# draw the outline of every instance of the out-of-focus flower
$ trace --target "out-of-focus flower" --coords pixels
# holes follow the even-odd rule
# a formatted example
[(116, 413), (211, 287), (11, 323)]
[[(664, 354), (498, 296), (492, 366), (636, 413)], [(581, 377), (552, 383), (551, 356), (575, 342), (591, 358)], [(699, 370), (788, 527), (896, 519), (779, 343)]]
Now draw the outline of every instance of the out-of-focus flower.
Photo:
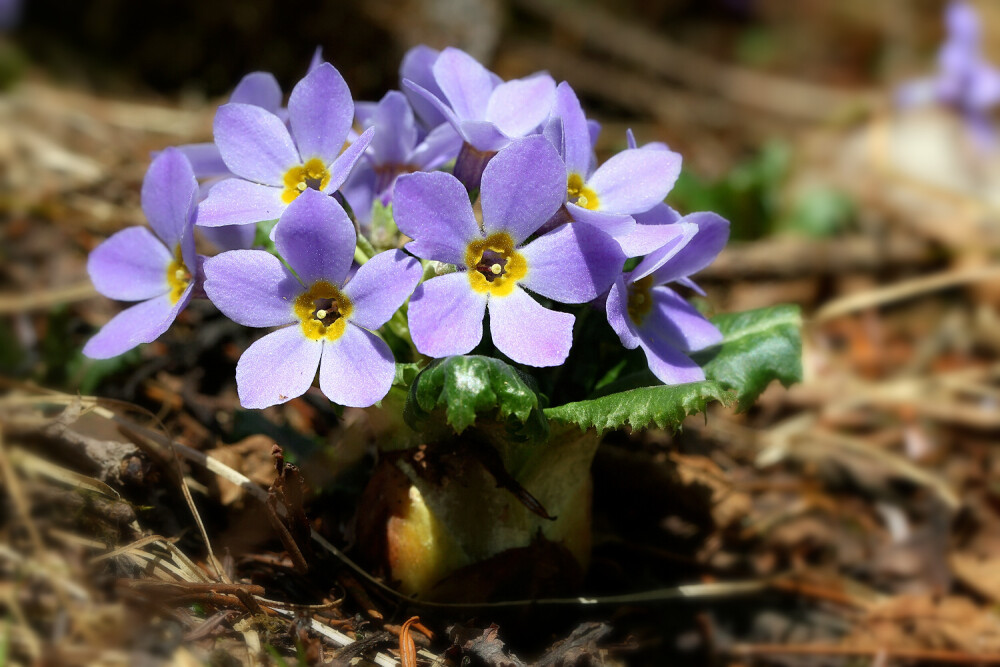
[(141, 207), (153, 231), (143, 227), (130, 227), (114, 234), (92, 252), (88, 260), (88, 272), (97, 290), (109, 298), (125, 301), (141, 301), (115, 316), (87, 343), (82, 352), (88, 357), (102, 359), (117, 356), (142, 343), (152, 342), (166, 331), (179, 313), (189, 302), (199, 278), (201, 258), (196, 255), (192, 230), (197, 201), (197, 182), (187, 158), (178, 149), (167, 149), (154, 159), (144, 179), (141, 194)]
[(319, 367), (319, 387), (331, 401), (345, 406), (366, 407), (386, 396), (395, 374), (394, 358), (387, 344), (372, 332), (386, 323), (411, 293), (423, 274), (419, 262), (398, 250), (381, 253), (367, 262), (348, 280), (356, 241), (354, 226), (335, 199), (307, 189), (286, 208), (275, 230), (275, 246), (291, 271), (275, 256), (263, 250), (232, 250), (205, 261), (205, 292), (218, 309), (237, 323), (252, 327), (284, 327), (259, 339), (245, 351), (238, 362), (236, 376), (241, 405), (252, 409), (283, 403), (304, 393), (311, 385)]
[(967, 2), (955, 1), (947, 7), (945, 15), (947, 38), (938, 55), (939, 73), (934, 77), (913, 81), (901, 87), (897, 95), (897, 102), (904, 107), (936, 102), (954, 110), (961, 114), (975, 142), (986, 149), (995, 144), (995, 133), (991, 123), (990, 111), (1000, 103), (1000, 71), (985, 60), (981, 50), (981, 30), (976, 12)]
[(341, 186), (372, 139), (373, 130), (369, 129), (341, 153), (354, 117), (354, 104), (344, 78), (329, 63), (323, 63), (304, 77), (294, 88), (288, 101), (288, 126), (275, 114), (259, 106), (237, 103), (222, 105), (216, 115), (214, 125), (215, 140), (227, 168), (236, 176), (217, 183), (199, 208), (197, 225), (209, 227), (237, 224), (247, 224), (277, 219), (288, 205), (308, 188), (331, 194)]
[(671, 236), (659, 249), (650, 253), (630, 272), (618, 278), (609, 293), (606, 305), (607, 319), (627, 349), (643, 348), (650, 369), (659, 380), (670, 385), (705, 380), (704, 372), (687, 354), (721, 342), (722, 337), (718, 329), (685, 300), (665, 284), (673, 282), (692, 285), (689, 277), (710, 264), (728, 241), (729, 222), (714, 213), (693, 213), (664, 228)]
[(625, 258), (615, 241), (595, 226), (567, 224), (525, 243), (561, 206), (565, 195), (565, 167), (552, 145), (542, 136), (520, 139), (499, 152), (484, 169), (481, 188), (482, 226), (477, 222), (465, 188), (452, 176), (441, 172), (402, 175), (396, 185), (394, 211), (399, 229), (415, 240), (406, 246), (416, 256), (455, 265), (459, 271), (430, 279), (416, 288), (408, 310), (412, 338), (419, 351), (435, 358), (470, 352), (482, 339), (484, 314), (489, 310), (492, 339), (497, 348), (514, 361), (535, 366), (551, 366), (563, 363), (571, 347), (574, 315), (543, 308), (526, 290), (561, 303), (586, 303), (604, 292), (620, 272)]

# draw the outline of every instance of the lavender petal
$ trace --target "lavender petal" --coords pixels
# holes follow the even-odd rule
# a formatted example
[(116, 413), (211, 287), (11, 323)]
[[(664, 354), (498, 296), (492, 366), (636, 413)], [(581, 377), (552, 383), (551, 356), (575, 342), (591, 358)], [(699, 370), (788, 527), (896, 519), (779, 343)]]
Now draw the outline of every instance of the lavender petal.
[(326, 280), (339, 287), (343, 283), (352, 264), (357, 236), (353, 225), (343, 208), (333, 198), (308, 188), (288, 206), (275, 227), (274, 236), (276, 248), (281, 256), (308, 287), (318, 280)]
[(215, 141), (229, 170), (241, 178), (260, 184), (282, 187), (284, 174), (292, 167), (302, 163), (299, 154), (285, 125), (276, 115), (256, 106), (230, 103), (219, 107), (213, 124)]
[(262, 250), (235, 250), (222, 253), (205, 261), (203, 269), (205, 277), (204, 289), (211, 302), (228, 318), (244, 326), (255, 327), (272, 327), (293, 323), (297, 319), (293, 309), (295, 298), (305, 290), (299, 281), (287, 270), (279, 259), (270, 253)]
[[(177, 148), (168, 148), (159, 154), (152, 162), (144, 178), (141, 191), (141, 206), (146, 217), (154, 231), (172, 252), (189, 233), (194, 207), (197, 202), (198, 184), (187, 158)], [(193, 261), (193, 246), (191, 246), (192, 256), (184, 259)]]
[(564, 164), (553, 146), (543, 136), (537, 135), (516, 141), (493, 157), (482, 174), (481, 201), (485, 233), (506, 231), (518, 245), (551, 217), (563, 203), (566, 189)]
[(488, 71), (479, 62), (463, 51), (453, 48), (446, 48), (437, 58), (432, 68), (436, 82), (444, 94), (451, 108), (460, 120), (484, 119), (491, 94), (494, 88), (494, 82)]
[(599, 167), (587, 181), (587, 185), (598, 195), (601, 210), (613, 213), (633, 214), (646, 211), (662, 201), (671, 190), (680, 172), (682, 156), (671, 151), (636, 149), (627, 149), (615, 155)]
[(344, 294), (352, 301), (354, 309), (350, 321), (362, 327), (373, 330), (377, 329), (387, 322), (409, 297), (421, 279), (423, 271), (420, 262), (399, 250), (391, 250), (377, 254), (359, 268), (357, 272), (344, 288)]
[(628, 305), (629, 293), (628, 288), (622, 276), (619, 277), (610, 288), (606, 304), (606, 311), (608, 322), (619, 337), (623, 346), (628, 349), (635, 349), (640, 343), (639, 335), (628, 313)]
[(282, 89), (273, 74), (266, 72), (253, 72), (244, 76), (230, 95), (229, 102), (254, 105), (276, 114), (281, 107), (282, 97)]
[(232, 225), (251, 225), (257, 222), (277, 219), (286, 206), (282, 198), (282, 188), (254, 183), (237, 178), (228, 178), (217, 183), (210, 189), (207, 197), (199, 206), (196, 212), (195, 224), (202, 227), (218, 227)]
[(717, 214), (709, 212), (702, 212), (688, 215), (681, 219), (681, 224), (694, 224), (698, 228), (696, 234), (668, 261), (664, 263), (653, 272), (653, 284), (662, 284), (678, 280), (697, 273), (709, 265), (723, 249), (728, 240), (730, 227), (729, 222)]
[(305, 337), (297, 324), (273, 332), (254, 342), (240, 357), (236, 370), (237, 387), (241, 405), (249, 409), (260, 409), (286, 402), (305, 393), (313, 383), (322, 353), (323, 341), (314, 341)]
[(568, 173), (577, 173), (585, 180), (589, 174), (593, 153), (590, 133), (586, 117), (577, 97), (567, 82), (561, 82), (556, 90), (554, 114), (562, 120), (563, 130), (563, 156)]
[(329, 167), (330, 180), (323, 192), (328, 194), (332, 193), (341, 187), (348, 177), (358, 161), (369, 147), (375, 133), (376, 128), (372, 127), (363, 132), (344, 152), (337, 157)]
[(492, 339), (498, 350), (517, 363), (540, 367), (556, 366), (564, 363), (572, 344), (572, 332), (575, 319), (572, 314), (553, 311), (542, 306), (518, 286), (510, 295), (503, 297), (491, 297), (489, 301), (490, 327)]
[(189, 286), (177, 303), (173, 303), (168, 293), (139, 303), (128, 308), (119, 313), (102, 327), (100, 331), (88, 341), (82, 350), (85, 356), (95, 359), (105, 359), (115, 357), (141, 344), (154, 341), (166, 331), (179, 313), (188, 303), (193, 285)]
[(653, 306), (637, 327), (641, 338), (648, 342), (662, 341), (684, 352), (696, 351), (722, 342), (722, 334), (714, 325), (685, 300), (672, 290), (666, 287), (654, 287), (649, 293)]
[(407, 250), (420, 257), (465, 266), (465, 250), (469, 242), (482, 236), (466, 191), (458, 180), (449, 174), (442, 172), (403, 174), (396, 182), (393, 199), (393, 213), (399, 230), (414, 240), (407, 244)]
[(87, 265), (87, 271), (97, 291), (110, 298), (125, 301), (145, 300), (166, 293), (170, 288), (167, 281), (167, 268), (172, 259), (170, 251), (149, 229), (142, 227), (132, 227), (117, 232), (102, 243), (89, 254)]
[(291, 131), (303, 162), (315, 157), (320, 159), (327, 166), (339, 155), (354, 118), (354, 104), (346, 81), (332, 65), (324, 62), (304, 77), (291, 92), (288, 107)]
[(507, 82), (496, 87), (490, 95), (485, 113), (485, 120), (495, 124), (503, 133), (511, 137), (523, 137), (540, 127), (549, 115), (555, 98), (555, 81), (547, 74), (537, 75)]
[(436, 358), (468, 353), (481, 341), (483, 330), (483, 320), (488, 296), (472, 291), (466, 272), (457, 272), (433, 278), (417, 286), (411, 298), (408, 311), (408, 321), (413, 342), (421, 353)]
[(385, 397), (391, 387), (395, 374), (394, 358), (387, 344), (373, 333), (348, 323), (342, 335), (335, 341), (324, 341), (319, 374), (320, 389), (331, 401), (340, 405), (352, 407), (368, 407)]
[(584, 224), (564, 224), (556, 229), (535, 239), (523, 247), (520, 251), (527, 261), (528, 272), (520, 284), (532, 291), (562, 303), (584, 303), (592, 300), (609, 288), (616, 277), (620, 276), (625, 257), (618, 244), (609, 236), (593, 226)]

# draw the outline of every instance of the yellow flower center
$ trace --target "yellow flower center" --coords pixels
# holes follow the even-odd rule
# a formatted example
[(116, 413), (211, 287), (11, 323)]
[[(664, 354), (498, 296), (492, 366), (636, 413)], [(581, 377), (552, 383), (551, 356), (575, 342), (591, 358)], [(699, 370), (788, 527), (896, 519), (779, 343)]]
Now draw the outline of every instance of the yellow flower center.
[(652, 276), (647, 276), (632, 284), (629, 289), (627, 308), (628, 314), (633, 323), (639, 325), (651, 309), (652, 305), (652, 299), (649, 293), (652, 286)]
[(303, 192), (309, 188), (320, 190), (324, 189), (329, 183), (330, 175), (322, 161), (318, 158), (312, 158), (302, 165), (294, 166), (287, 171), (283, 178), (285, 188), (282, 194), (283, 201), (287, 204), (292, 202)]
[(170, 298), (172, 304), (176, 304), (180, 299), (190, 283), (192, 277), (190, 271), (183, 261), (182, 253), (180, 243), (175, 247), (174, 258), (167, 266), (166, 274), (167, 282), (170, 288)]
[(308, 291), (296, 298), (294, 305), (294, 313), (300, 320), (303, 333), (308, 339), (336, 341), (344, 332), (347, 320), (353, 311), (353, 305), (350, 300), (329, 282), (321, 280), (313, 284)]
[(586, 209), (595, 210), (599, 207), (599, 199), (596, 193), (590, 188), (586, 186), (581, 175), (577, 173), (573, 173), (568, 176), (567, 189), (568, 201)]
[(500, 297), (511, 294), (517, 282), (527, 275), (527, 261), (514, 247), (514, 243), (510, 235), (504, 232), (495, 233), (484, 239), (471, 242), (467, 247), (465, 255), (470, 285), (474, 291)]

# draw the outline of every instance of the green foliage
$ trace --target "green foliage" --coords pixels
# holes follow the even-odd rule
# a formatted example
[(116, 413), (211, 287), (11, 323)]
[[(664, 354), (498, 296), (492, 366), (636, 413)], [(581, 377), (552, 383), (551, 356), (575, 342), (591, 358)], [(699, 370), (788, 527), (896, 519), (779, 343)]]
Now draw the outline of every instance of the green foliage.
[(716, 400), (727, 404), (735, 402), (740, 410), (746, 410), (774, 379), (786, 386), (801, 379), (800, 313), (796, 306), (780, 306), (717, 316), (711, 319), (725, 336), (720, 344), (696, 354), (695, 358), (705, 369), (707, 381), (673, 386), (651, 386), (657, 379), (647, 370), (602, 380), (595, 397), (547, 409), (544, 414), (550, 419), (564, 423), (574, 423), (583, 428), (594, 427), (600, 431), (628, 426), (637, 430), (654, 425), (660, 428), (677, 428), (686, 417), (705, 410), (709, 402)]
[(736, 391), (739, 410), (746, 410), (773, 380), (779, 380), (785, 387), (802, 380), (801, 353), (801, 317), (798, 306), (783, 305), (736, 313), (722, 314), (711, 319), (724, 335), (722, 344), (695, 354), (695, 360), (702, 364), (708, 378)]
[(441, 429), (445, 424), (456, 433), (461, 433), (479, 420), (487, 419), (503, 422), (512, 435), (524, 438), (544, 435), (547, 431), (547, 425), (541, 412), (541, 401), (529, 377), (500, 360), (482, 356), (454, 356), (433, 363), (421, 372), (412, 383), (404, 414), (407, 423), (414, 429), (432, 433)]
[(731, 392), (719, 383), (710, 381), (670, 386), (664, 385), (638, 388), (547, 409), (545, 413), (548, 418), (563, 423), (573, 423), (585, 429), (593, 427), (600, 431), (628, 426), (635, 430), (651, 427), (676, 429), (687, 416), (704, 411), (709, 402), (716, 400), (726, 403), (732, 400)]

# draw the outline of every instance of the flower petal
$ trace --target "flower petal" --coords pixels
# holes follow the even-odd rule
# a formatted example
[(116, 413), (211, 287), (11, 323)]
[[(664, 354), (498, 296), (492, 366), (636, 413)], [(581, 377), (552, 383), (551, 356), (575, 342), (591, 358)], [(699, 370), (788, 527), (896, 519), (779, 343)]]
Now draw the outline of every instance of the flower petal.
[(405, 93), (407, 93), (410, 100), (420, 100), (424, 102), (426, 106), (431, 108), (448, 123), (455, 127), (457, 131), (460, 127), (461, 121), (444, 101), (444, 96), (439, 89), (437, 94), (432, 92), (428, 89), (416, 82), (405, 77), (402, 81), (402, 87)]
[(568, 173), (577, 173), (585, 180), (589, 173), (593, 152), (590, 132), (586, 118), (577, 96), (567, 82), (561, 82), (556, 90), (553, 113), (562, 120), (563, 149), (562, 153)]
[(575, 318), (572, 314), (554, 311), (543, 307), (522, 289), (516, 286), (510, 295), (503, 297), (491, 297), (489, 301), (490, 327), (492, 339), (497, 349), (515, 362), (541, 367), (556, 366), (564, 363), (572, 344), (572, 332)]
[(457, 156), (462, 144), (462, 138), (450, 124), (444, 123), (434, 128), (414, 150), (408, 157), (408, 162), (427, 171), (435, 170)]
[(467, 53), (455, 48), (446, 48), (437, 58), (432, 68), (436, 82), (444, 94), (451, 108), (460, 120), (484, 119), (491, 94), (494, 88), (494, 82), (487, 69)]
[(266, 72), (253, 72), (244, 76), (230, 95), (229, 102), (254, 105), (276, 114), (281, 107), (282, 97), (282, 89), (273, 74)]
[(482, 339), (483, 321), (488, 296), (472, 291), (466, 272), (457, 272), (433, 278), (417, 286), (410, 300), (408, 318), (412, 340), (422, 354), (437, 358), (470, 352)]
[(720, 343), (723, 335), (716, 327), (684, 299), (671, 289), (664, 287), (654, 287), (649, 293), (653, 304), (651, 309), (637, 328), (642, 339), (648, 342), (662, 341), (684, 352), (696, 351)]
[(168, 148), (159, 154), (152, 162), (144, 178), (141, 193), (141, 207), (151, 226), (170, 251), (174, 250), (190, 232), (193, 209), (197, 202), (198, 185), (190, 164), (182, 152), (175, 148)]
[(729, 237), (730, 223), (717, 214), (709, 212), (692, 213), (682, 218), (680, 224), (693, 224), (697, 226), (697, 231), (691, 240), (687, 243), (668, 261), (663, 263), (653, 274), (653, 284), (663, 284), (685, 278), (700, 271), (709, 265), (723, 249)]
[(268, 327), (284, 325), (297, 321), (293, 309), (295, 298), (305, 290), (299, 281), (287, 270), (279, 259), (270, 253), (262, 250), (234, 250), (222, 253), (205, 261), (203, 269), (205, 277), (204, 288), (208, 297), (217, 308), (230, 319), (244, 326), (257, 327)]
[(599, 196), (600, 210), (615, 213), (632, 214), (646, 211), (662, 201), (671, 190), (680, 172), (681, 156), (675, 152), (664, 150), (648, 150), (639, 148), (621, 151), (599, 167), (585, 183)]
[(366, 158), (358, 162), (346, 180), (340, 188), (340, 192), (351, 208), (355, 218), (362, 230), (366, 230), (371, 226), (372, 210), (375, 200), (376, 175), (371, 164)]
[(479, 151), (490, 153), (499, 151), (510, 144), (511, 139), (494, 124), (488, 121), (480, 120), (464, 120), (459, 123), (458, 129), (464, 141)]
[(617, 239), (627, 257), (637, 257), (645, 255), (663, 246), (675, 234), (668, 227), (679, 220), (681, 215), (664, 203), (656, 204), (650, 211), (633, 215), (636, 224), (633, 230), (626, 235)]
[(494, 123), (502, 132), (511, 137), (523, 137), (537, 129), (548, 117), (553, 105), (556, 85), (551, 76), (545, 73), (510, 81), (496, 87), (490, 96), (485, 113), (485, 120)]
[(259, 409), (286, 402), (303, 394), (309, 389), (315, 377), (324, 345), (323, 341), (313, 341), (304, 336), (299, 326), (292, 325), (273, 332), (254, 342), (239, 359), (236, 370), (236, 378), (240, 403), (246, 409)]
[(651, 274), (674, 258), (691, 240), (696, 235), (698, 230), (697, 225), (685, 223), (676, 223), (672, 225), (664, 226), (663, 244), (655, 250), (649, 252), (631, 272), (629, 282), (633, 282)]
[(319, 378), (320, 388), (331, 401), (340, 405), (352, 407), (368, 407), (385, 397), (391, 387), (395, 374), (395, 364), (393, 355), (387, 344), (373, 333), (348, 323), (342, 335), (335, 341), (324, 342)]
[(340, 153), (354, 118), (354, 104), (347, 83), (338, 71), (328, 63), (324, 62), (305, 76), (291, 92), (288, 107), (291, 131), (303, 163), (314, 157), (318, 158), (325, 164), (330, 164)]
[(377, 131), (371, 142), (374, 164), (405, 165), (410, 154), (417, 144), (417, 128), (414, 114), (404, 94), (398, 91), (388, 91), (378, 103), (373, 120)]
[(195, 224), (202, 227), (216, 227), (232, 225), (251, 225), (257, 222), (277, 219), (287, 206), (282, 199), (282, 188), (254, 183), (238, 178), (229, 178), (216, 183), (209, 191), (208, 197), (199, 205), (196, 213)]
[(704, 372), (695, 362), (682, 352), (668, 343), (659, 340), (652, 343), (642, 340), (640, 344), (645, 354), (650, 371), (662, 382), (667, 385), (674, 385), (702, 381), (706, 379)]
[(586, 209), (572, 203), (567, 203), (565, 207), (574, 221), (592, 225), (603, 231), (620, 242), (635, 232), (636, 224), (634, 219), (631, 215), (610, 213), (603, 211)]
[(621, 249), (614, 239), (595, 227), (587, 224), (564, 224), (552, 231), (537, 238), (526, 245), (520, 251), (527, 261), (528, 272), (520, 284), (537, 293), (562, 303), (584, 303), (594, 299), (609, 288), (616, 277), (620, 277), (625, 257)]
[(230, 171), (240, 177), (258, 183), (282, 187), (284, 174), (292, 167), (302, 163), (299, 154), (285, 125), (276, 115), (256, 106), (230, 103), (220, 107), (216, 114), (213, 127), (215, 140), (224, 161)]
[(344, 287), (344, 293), (353, 303), (354, 309), (349, 320), (362, 327), (374, 330), (384, 325), (403, 304), (420, 281), (423, 272), (420, 262), (399, 250), (392, 250), (377, 254), (359, 268), (356, 274)]
[(213, 245), (218, 252), (241, 249), (249, 249), (253, 247), (257, 230), (254, 225), (229, 225), (216, 227), (202, 227), (197, 229), (207, 242)]
[(483, 171), (481, 193), (484, 229), (487, 234), (506, 230), (518, 245), (544, 223), (559, 209), (565, 199), (566, 177), (564, 164), (552, 144), (540, 135), (519, 139), (494, 156)]
[(176, 148), (183, 153), (188, 160), (196, 177), (200, 179), (231, 175), (223, 160), (217, 146), (212, 142), (181, 145)]
[(125, 301), (145, 300), (168, 292), (170, 288), (167, 279), (167, 269), (172, 259), (172, 254), (160, 240), (146, 227), (132, 227), (117, 232), (94, 249), (88, 257), (87, 270), (97, 291), (110, 298)]
[(441, 172), (408, 174), (400, 176), (396, 183), (393, 198), (393, 210), (395, 221), (402, 232), (414, 240), (407, 244), (407, 250), (421, 258), (437, 260), (461, 266), (465, 266), (465, 251), (469, 241), (482, 237), (466, 190), (454, 176)]
[(94, 359), (104, 359), (118, 356), (140, 344), (154, 341), (166, 331), (179, 313), (188, 304), (193, 286), (191, 284), (176, 303), (172, 303), (170, 295), (166, 294), (141, 302), (122, 311), (104, 325), (100, 331), (88, 341), (83, 350), (84, 355)]
[(436, 127), (445, 122), (446, 118), (433, 104), (428, 102), (422, 95), (413, 92), (405, 87), (402, 82), (406, 80), (410, 80), (441, 100), (445, 96), (434, 79), (433, 66), (440, 52), (425, 45), (418, 45), (407, 51), (403, 58), (400, 68), (400, 78), (401, 86), (416, 114), (425, 127)]
[(357, 237), (354, 227), (343, 208), (334, 199), (315, 190), (307, 189), (287, 207), (275, 228), (274, 237), (276, 248), (281, 256), (308, 287), (318, 280), (326, 280), (339, 287), (343, 284), (352, 263)]
[(619, 337), (623, 346), (628, 349), (635, 349), (640, 343), (639, 335), (628, 313), (628, 301), (629, 293), (623, 277), (619, 277), (610, 288), (606, 304), (606, 311), (608, 322)]
[(371, 127), (363, 133), (335, 159), (328, 169), (330, 176), (329, 182), (323, 192), (329, 194), (340, 188), (347, 179), (358, 161), (366, 151), (372, 140), (375, 133), (375, 128)]

